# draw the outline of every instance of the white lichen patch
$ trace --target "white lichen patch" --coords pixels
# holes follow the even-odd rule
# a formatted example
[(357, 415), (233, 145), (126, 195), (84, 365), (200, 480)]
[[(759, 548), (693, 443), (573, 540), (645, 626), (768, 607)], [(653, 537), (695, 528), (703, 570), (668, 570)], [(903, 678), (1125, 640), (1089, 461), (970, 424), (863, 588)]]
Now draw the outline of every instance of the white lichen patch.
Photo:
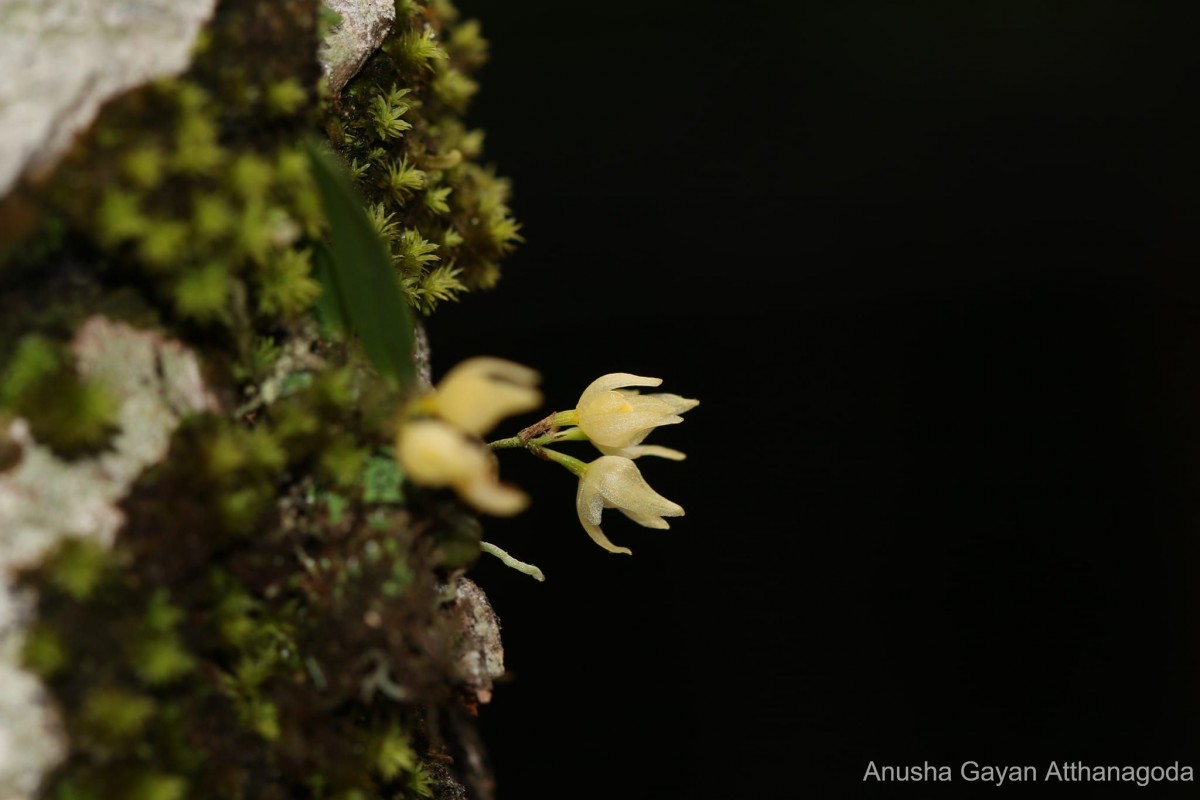
[(390, 31), (395, 20), (395, 3), (391, 0), (323, 0), (324, 5), (340, 16), (341, 21), (330, 28), (321, 46), (319, 57), (326, 79), (334, 96), (356, 74), (369, 55), (375, 51)]
[(456, 583), (454, 601), (448, 608), (455, 631), (459, 636), (460, 645), (457, 654), (459, 677), (480, 704), (491, 702), (493, 681), (504, 673), (504, 653), (500, 633), (500, 622), (486, 595), (478, 585), (463, 576)]
[(23, 638), (21, 634), (31, 616), (34, 597), (31, 592), (16, 593), (0, 587), (0, 800), (25, 800), (34, 796), (43, 774), (63, 758), (65, 748), (58, 713), (50, 702), (44, 687), (36, 677), (20, 669), (19, 662)]
[(176, 341), (98, 316), (88, 319), (80, 328), (72, 346), (81, 375), (101, 385), (118, 402), (117, 431), (108, 450), (96, 456), (66, 462), (38, 443), (20, 417), (7, 424), (6, 437), (21, 450), (15, 466), (0, 474), (0, 800), (21, 800), (32, 797), (43, 775), (62, 758), (64, 747), (57, 725), (57, 717), (40, 682), (20, 669), (20, 654), (34, 599), (30, 592), (18, 592), (13, 581), (16, 571), (34, 566), (56, 545), (67, 538), (85, 539), (109, 548), (125, 519), (117, 505), (144, 470), (165, 458), (172, 435), (184, 416), (220, 408), (205, 384), (196, 355)]
[(216, 0), (0, 0), (0, 129), (0, 196), (4, 195), (24, 173), (44, 173), (66, 152), (74, 137), (91, 123), (103, 103), (126, 90), (181, 73), (190, 63), (193, 48), (202, 25), (211, 17)]

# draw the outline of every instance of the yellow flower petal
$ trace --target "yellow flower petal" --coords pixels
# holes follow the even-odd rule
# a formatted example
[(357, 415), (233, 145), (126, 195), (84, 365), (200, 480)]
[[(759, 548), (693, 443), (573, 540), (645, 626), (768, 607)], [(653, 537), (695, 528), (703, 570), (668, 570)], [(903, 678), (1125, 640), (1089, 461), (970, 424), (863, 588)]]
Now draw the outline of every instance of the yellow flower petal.
[(676, 414), (681, 414), (696, 407), (700, 404), (700, 400), (685, 398), (679, 395), (667, 393), (654, 393), (648, 396), (657, 399), (668, 404)]
[(498, 516), (512, 516), (525, 509), (529, 503), (528, 495), (516, 488), (500, 482), (496, 474), (493, 456), (481, 443), (469, 439), (447, 423), (440, 420), (425, 419), (408, 422), (401, 426), (396, 445), (397, 460), (410, 480), (416, 484), (433, 488), (452, 487), (464, 501), (480, 511)]
[(583, 400), (591, 394), (598, 394), (623, 387), (636, 386), (643, 386), (655, 387), (661, 385), (663, 379), (639, 376), (628, 373), (611, 373), (602, 376), (594, 381), (585, 389), (580, 399)]
[(625, 447), (635, 443), (635, 439), (655, 427), (683, 422), (682, 417), (676, 415), (671, 405), (650, 396), (626, 395), (610, 390), (581, 400), (578, 409), (579, 426), (590, 439), (597, 444), (612, 447)]
[(616, 546), (605, 536), (600, 526), (603, 508), (615, 508), (642, 526), (661, 529), (670, 527), (663, 517), (684, 515), (684, 508), (655, 492), (646, 482), (634, 462), (629, 458), (605, 455), (590, 463), (586, 471), (581, 477), (577, 492), (577, 512), (583, 528), (595, 542), (611, 552), (631, 553), (628, 549)]
[(400, 427), (396, 447), (396, 457), (408, 477), (416, 484), (432, 487), (445, 487), (466, 479), (486, 466), (486, 455), (478, 444), (467, 439), (461, 432), (439, 420), (425, 419), (408, 422)]
[(654, 456), (676, 461), (686, 460), (686, 454), (678, 450), (656, 445), (634, 445), (623, 448), (610, 448), (605, 446), (597, 445), (598, 449), (604, 454), (625, 457), (631, 459), (636, 459), (642, 456)]
[(489, 431), (503, 418), (535, 409), (542, 403), (542, 395), (535, 387), (539, 380), (538, 372), (513, 362), (492, 357), (477, 357), (462, 362), (452, 369), (439, 383), (435, 390), (433, 404), (439, 416), (461, 430), (480, 437)]
[(513, 516), (526, 509), (530, 502), (528, 495), (511, 485), (499, 482), (494, 474), (489, 472), (476, 475), (455, 487), (461, 497), (479, 511), (496, 516)]
[[(585, 389), (578, 402), (576, 410), (577, 425), (602, 452), (629, 456), (627, 449), (639, 444), (653, 428), (683, 422), (680, 414), (698, 405), (698, 401), (667, 393), (643, 395), (628, 386), (659, 386), (662, 379), (634, 375), (627, 373), (614, 373), (600, 377)], [(638, 454), (663, 454), (643, 452)]]

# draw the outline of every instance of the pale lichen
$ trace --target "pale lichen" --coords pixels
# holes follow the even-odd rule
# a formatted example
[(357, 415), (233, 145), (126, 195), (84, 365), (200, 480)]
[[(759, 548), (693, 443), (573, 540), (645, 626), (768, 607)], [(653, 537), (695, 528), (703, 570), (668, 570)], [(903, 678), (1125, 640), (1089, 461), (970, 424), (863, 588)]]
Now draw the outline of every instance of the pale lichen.
[(338, 18), (330, 27), (323, 40), (320, 52), (320, 61), (330, 91), (336, 95), (381, 43), (391, 30), (395, 20), (395, 3), (391, 0), (322, 0), (324, 6), (336, 14)]
[(25, 800), (34, 796), (46, 773), (64, 757), (66, 749), (59, 713), (41, 680), (23, 668), (20, 659), (26, 643), (26, 631), (32, 619), (36, 599), (31, 591), (19, 591), (0, 581), (0, 800)]
[(7, 438), (21, 449), (20, 462), (0, 476), (0, 528), (7, 534), (0, 541), (0, 564), (9, 570), (35, 564), (63, 537), (86, 538), (108, 548), (124, 519), (117, 503), (144, 469), (164, 457), (173, 432), (184, 415), (217, 408), (217, 401), (204, 384), (196, 356), (179, 342), (100, 317), (92, 317), (80, 329), (72, 345), (80, 373), (96, 381), (118, 402), (118, 430), (109, 450), (94, 457), (65, 461), (35, 440), (23, 420), (17, 418), (8, 423)]
[(493, 681), (504, 674), (504, 653), (500, 635), (500, 621), (483, 590), (472, 581), (460, 576), (455, 584), (454, 600), (448, 607), (454, 630), (458, 638), (457, 657), (459, 676), (475, 701), (482, 703), (491, 702)]
[(178, 74), (189, 65), (200, 28), (211, 16), (217, 0), (137, 0), (117, 4), (100, 0), (18, 0), (5, 3), (0, 18), (0, 107), (0, 197), (26, 170), (40, 175), (48, 171), (69, 147), (73, 139), (91, 123), (104, 102), (120, 93), (153, 80)]
[(65, 540), (84, 540), (107, 550), (125, 520), (119, 504), (143, 470), (165, 457), (171, 437), (184, 415), (217, 409), (218, 403), (204, 382), (196, 355), (178, 342), (159, 334), (96, 316), (84, 322), (71, 345), (80, 374), (102, 386), (117, 404), (117, 430), (108, 450), (95, 456), (66, 461), (35, 439), (23, 418), (9, 420), (5, 434), (19, 450), (16, 462), (0, 475), (0, 590), (0, 799), (9, 800), (30, 796), (44, 774), (64, 753), (56, 714), (40, 681), (22, 668), (21, 659), (35, 595), (15, 583), (16, 573), (38, 563)]

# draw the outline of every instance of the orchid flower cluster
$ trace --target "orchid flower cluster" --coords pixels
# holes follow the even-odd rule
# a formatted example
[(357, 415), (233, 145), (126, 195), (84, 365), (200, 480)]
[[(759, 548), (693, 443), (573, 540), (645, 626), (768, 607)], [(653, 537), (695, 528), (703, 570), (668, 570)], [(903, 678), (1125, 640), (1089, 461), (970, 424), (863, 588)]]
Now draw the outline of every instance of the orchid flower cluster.
[[(535, 409), (542, 402), (537, 372), (507, 360), (480, 357), (467, 360), (453, 368), (436, 386), (407, 405), (398, 427), (396, 457), (410, 480), (420, 486), (453, 488), (461, 499), (481, 512), (501, 516), (515, 515), (527, 507), (530, 499), (520, 489), (499, 481), (495, 449), (522, 448), (543, 459), (560, 464), (578, 478), (576, 506), (580, 522), (592, 540), (609, 552), (630, 554), (632, 550), (613, 544), (600, 528), (603, 509), (614, 508), (645, 528), (668, 529), (667, 517), (683, 516), (685, 509), (654, 491), (646, 482), (634, 460), (646, 455), (681, 461), (686, 455), (668, 447), (641, 444), (656, 427), (683, 422), (682, 414), (698, 405), (700, 401), (666, 393), (641, 394), (636, 388), (658, 387), (662, 379), (619, 373), (603, 375), (585, 389), (573, 410), (552, 413), (514, 436), (486, 443), (483, 437), (503, 418)], [(589, 440), (602, 455), (586, 463), (549, 446), (560, 442)], [(542, 580), (541, 570), (515, 559), (493, 545), (484, 542), (484, 550), (500, 557), (506, 564)]]

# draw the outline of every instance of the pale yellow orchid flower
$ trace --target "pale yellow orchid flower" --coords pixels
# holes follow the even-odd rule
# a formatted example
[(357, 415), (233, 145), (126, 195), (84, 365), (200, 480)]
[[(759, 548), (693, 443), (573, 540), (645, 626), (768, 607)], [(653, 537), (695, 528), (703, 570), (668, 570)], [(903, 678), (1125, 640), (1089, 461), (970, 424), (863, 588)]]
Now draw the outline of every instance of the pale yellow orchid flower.
[(511, 361), (492, 357), (475, 357), (462, 362), (449, 371), (438, 384), (434, 391), (424, 402), (436, 415), (460, 430), (475, 436), (483, 436), (503, 418), (532, 410), (541, 405), (542, 396), (536, 387), (539, 377), (536, 371)]
[(529, 497), (523, 492), (498, 480), (492, 454), (480, 443), (469, 438), (446, 422), (435, 419), (419, 419), (401, 423), (397, 437), (396, 458), (411, 481), (419, 485), (435, 488), (452, 487), (464, 501), (481, 511), (498, 516), (512, 516), (524, 510), (529, 504)]
[(635, 463), (627, 457), (604, 455), (582, 467), (577, 493), (576, 504), (579, 518), (585, 530), (594, 541), (609, 552), (631, 554), (631, 549), (614, 545), (599, 528), (604, 508), (615, 508), (642, 526), (666, 530), (669, 526), (664, 517), (684, 516), (684, 509), (655, 492), (646, 482)]
[(682, 422), (681, 414), (699, 405), (699, 401), (668, 393), (642, 394), (624, 387), (658, 387), (662, 379), (623, 373), (612, 373), (600, 377), (585, 389), (577, 404), (572, 420), (602, 453), (631, 459), (647, 455), (682, 461), (686, 454), (674, 449), (640, 444), (654, 428)]
[(536, 408), (541, 402), (541, 394), (535, 387), (540, 377), (536, 371), (510, 361), (489, 357), (475, 357), (462, 362), (449, 371), (434, 389), (411, 405), (408, 413), (418, 417), (401, 422), (397, 431), (396, 457), (408, 477), (416, 484), (435, 488), (452, 486), (462, 499), (480, 511), (499, 516), (515, 515), (528, 506), (529, 498), (523, 492), (498, 480), (494, 458), (480, 438), (502, 418)]

